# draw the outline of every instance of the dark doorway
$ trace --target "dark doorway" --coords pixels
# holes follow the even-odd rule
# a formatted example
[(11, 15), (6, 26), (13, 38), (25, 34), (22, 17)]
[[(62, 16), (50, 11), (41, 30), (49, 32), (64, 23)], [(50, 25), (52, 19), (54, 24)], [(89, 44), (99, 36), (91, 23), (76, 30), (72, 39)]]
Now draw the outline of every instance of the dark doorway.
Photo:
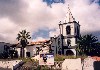
[(96, 61), (93, 63), (94, 67), (93, 65), (94, 69), (95, 70), (100, 70), (100, 61)]
[(61, 51), (58, 51), (58, 54), (61, 55)]
[(26, 52), (26, 57), (30, 57), (30, 52)]
[(66, 55), (74, 55), (74, 54), (71, 50), (67, 50), (66, 53)]

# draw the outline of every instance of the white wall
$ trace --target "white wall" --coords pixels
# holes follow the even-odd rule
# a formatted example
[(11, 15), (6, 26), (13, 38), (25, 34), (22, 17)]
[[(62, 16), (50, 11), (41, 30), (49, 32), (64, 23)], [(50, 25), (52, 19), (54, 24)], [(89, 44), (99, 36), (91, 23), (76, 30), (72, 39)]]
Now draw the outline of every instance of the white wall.
[(48, 46), (41, 49), (44, 51), (40, 51), (39, 55), (40, 54), (49, 53), (49, 47)]
[(40, 47), (42, 45), (35, 45), (31, 46), (27, 46), (24, 50), (25, 50), (25, 58), (26, 56), (26, 52), (30, 52), (30, 55), (31, 57), (35, 55), (33, 54), (36, 54), (36, 49), (37, 51), (36, 47)]
[(18, 53), (19, 58), (20, 56), (20, 48), (16, 48), (16, 49)]
[[(30, 57), (34, 56), (35, 53), (36, 55), (36, 49), (37, 51), (36, 47), (40, 47), (42, 45), (34, 45), (32, 46), (26, 46), (26, 48), (24, 48), (25, 56), (26, 58), (26, 52), (30, 52)], [(17, 52), (18, 50), (18, 54), (20, 57), (20, 48), (16, 48)]]
[(64, 24), (63, 27), (63, 36), (66, 36), (66, 26), (70, 26), (71, 28), (71, 35), (74, 35), (74, 23), (67, 23), (69, 24)]
[[(71, 46), (73, 46), (77, 45), (76, 42), (75, 38), (70, 38), (71, 42)], [(63, 39), (63, 45), (66, 46), (67, 46), (67, 39)]]
[(63, 25), (63, 36), (66, 36), (66, 26), (68, 25), (64, 24)]
[(93, 65), (94, 67), (93, 62), (95, 61), (97, 60), (95, 60), (90, 57), (87, 58), (85, 58), (84, 61), (83, 66), (83, 70), (94, 70), (94, 68)]
[(71, 46), (75, 46), (76, 45), (75, 41), (76, 42), (75, 38), (71, 38), (70, 41), (71, 39)]
[(26, 46), (28, 47), (24, 48), (25, 52), (25, 58), (26, 56), (26, 52), (30, 52), (30, 56), (33, 56), (34, 54), (34, 48), (35, 50), (34, 46)]
[[(86, 58), (83, 61), (81, 61), (81, 58), (78, 58), (78, 59), (65, 59), (64, 62), (62, 63), (62, 70), (100, 70), (100, 60), (96, 60), (98, 58), (99, 59), (100, 57), (98, 57), (94, 59), (92, 57), (88, 57)], [(97, 61), (97, 63), (94, 65), (94, 62)], [(95, 67), (95, 65), (98, 65)], [(82, 63), (81, 62), (82, 62)]]
[[(60, 28), (61, 28), (61, 35), (63, 33), (63, 36), (66, 36), (66, 26), (70, 26), (71, 27), (71, 35), (76, 35), (77, 34), (77, 32), (75, 33), (75, 28), (77, 28), (78, 25), (78, 28), (79, 28), (79, 32), (80, 32), (80, 27), (78, 23), (67, 23), (67, 24), (62, 24), (62, 25), (60, 25)], [(63, 25), (63, 27), (62, 26)], [(63, 28), (63, 30), (62, 29)], [(77, 29), (76, 30), (77, 31)], [(62, 32), (63, 31), (63, 32)]]
[[(70, 23), (72, 24), (67, 24), (63, 25), (63, 34), (64, 36), (68, 36), (66, 33), (66, 26), (70, 25), (71, 27), (71, 35), (76, 35), (75, 31), (75, 27), (79, 26), (78, 25), (77, 23), (73, 24), (75, 23)], [(70, 38), (71, 42), (71, 46), (75, 46), (76, 45), (75, 41), (76, 42), (75, 38)], [(63, 39), (63, 43), (65, 47), (67, 44), (67, 39)]]
[(59, 27), (59, 29), (62, 35), (63, 31), (63, 26), (62, 23)]
[(67, 39), (63, 39), (63, 46), (67, 46)]

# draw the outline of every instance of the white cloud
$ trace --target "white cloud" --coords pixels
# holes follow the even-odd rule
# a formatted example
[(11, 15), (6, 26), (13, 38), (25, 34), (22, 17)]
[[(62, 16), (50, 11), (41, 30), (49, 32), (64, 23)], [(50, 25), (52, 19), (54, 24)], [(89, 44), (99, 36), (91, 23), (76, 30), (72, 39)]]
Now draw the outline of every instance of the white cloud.
[[(20, 6), (23, 6), (18, 8), (21, 8), (19, 9), (17, 8), (19, 11), (16, 10), (16, 13), (15, 11), (12, 11), (13, 15), (11, 16), (10, 14), (12, 13), (8, 13), (7, 16), (0, 17), (0, 25), (1, 23), (0, 30), (0, 41), (15, 42), (16, 42), (16, 37), (18, 32), (23, 29), (27, 29), (26, 30), (31, 32), (31, 36), (32, 34), (32, 33), (37, 31), (39, 29), (56, 29), (54, 28), (58, 29), (55, 31), (51, 31), (49, 36), (54, 36), (56, 33), (56, 35), (59, 34), (59, 30), (58, 27), (59, 21), (63, 21), (65, 16), (67, 12), (67, 6), (69, 2), (70, 6), (70, 7), (73, 15), (76, 20), (80, 22), (81, 28), (81, 32), (92, 31), (99, 31), (100, 25), (100, 20), (99, 22), (100, 15), (99, 17), (100, 11), (99, 6), (95, 3), (90, 4), (90, 0), (66, 0), (66, 3), (65, 4), (59, 3), (60, 4), (55, 3), (55, 5), (53, 2), (52, 7), (53, 8), (51, 8), (46, 5), (47, 4), (41, 1), (43, 0), (21, 0), (21, 2), (22, 2), (26, 2), (24, 3), (25, 4), (21, 3)], [(6, 15), (6, 12), (9, 12), (8, 9), (12, 10), (15, 10), (16, 6), (14, 6), (15, 8), (10, 8), (8, 7), (4, 9), (7, 9), (7, 10), (4, 14)], [(41, 40), (43, 39), (42, 37), (38, 37), (37, 40)], [(0, 11), (0, 15), (2, 14)], [(19, 2), (20, 3), (19, 1), (18, 4), (19, 6)], [(11, 3), (10, 5), (12, 6)], [(1, 6), (0, 8), (2, 8)], [(13, 13), (15, 12), (15, 14)]]
[[(57, 4), (54, 4), (52, 7), (56, 8), (54, 9), (58, 8), (56, 9), (60, 8), (62, 9), (58, 11), (62, 12), (58, 14), (60, 18), (63, 19), (60, 17), (64, 16), (63, 17), (64, 20), (65, 15), (66, 14), (68, 10), (67, 9), (68, 3), (70, 6), (70, 8), (73, 15), (77, 22), (78, 21), (79, 21), (81, 26), (81, 33), (86, 32), (92, 32), (99, 31), (100, 30), (99, 27), (100, 29), (100, 24), (98, 23), (100, 23), (99, 19), (100, 21), (99, 17), (100, 19), (99, 13), (100, 15), (100, 9), (98, 8), (100, 8), (98, 4), (96, 3), (89, 4), (91, 3), (90, 0), (67, 0), (65, 1), (68, 2), (63, 5), (59, 4), (61, 5)], [(64, 14), (64, 15), (60, 16), (59, 14)], [(57, 31), (58, 33), (58, 30)], [(51, 33), (50, 34), (51, 36)]]
[(0, 20), (0, 25), (1, 23), (0, 28), (0, 41), (4, 41), (2, 42), (6, 41), (7, 42), (11, 41), (11, 43), (16, 35), (16, 32), (19, 30), (17, 28), (19, 27), (7, 18), (3, 18), (1, 19)]
[[(74, 3), (73, 7), (72, 8), (72, 12), (75, 18), (80, 21), (81, 28), (81, 32), (90, 31), (98, 31), (100, 27), (99, 23), (100, 23), (99, 19), (100, 17), (99, 15), (100, 13), (99, 5), (98, 5), (95, 3), (90, 4), (89, 0), (84, 0), (86, 1), (80, 0), (76, 0)], [(80, 3), (77, 3), (78, 2)]]

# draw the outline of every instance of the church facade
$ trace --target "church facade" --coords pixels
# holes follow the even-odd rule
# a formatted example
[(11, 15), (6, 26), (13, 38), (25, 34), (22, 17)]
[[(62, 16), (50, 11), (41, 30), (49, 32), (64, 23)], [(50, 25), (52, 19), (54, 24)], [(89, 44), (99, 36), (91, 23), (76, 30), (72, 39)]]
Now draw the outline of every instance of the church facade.
[(79, 22), (75, 21), (75, 19), (74, 19), (70, 10), (68, 6), (68, 12), (67, 13), (65, 22), (61, 23), (61, 20), (59, 26), (59, 30), (60, 34), (56, 37), (55, 35), (55, 37), (51, 37), (50, 39), (51, 41), (51, 45), (52, 53), (54, 53), (54, 55), (58, 54), (62, 55), (60, 54), (65, 55), (76, 55), (76, 50), (75, 49), (77, 45), (77, 41), (79, 40), (80, 34), (80, 27)]

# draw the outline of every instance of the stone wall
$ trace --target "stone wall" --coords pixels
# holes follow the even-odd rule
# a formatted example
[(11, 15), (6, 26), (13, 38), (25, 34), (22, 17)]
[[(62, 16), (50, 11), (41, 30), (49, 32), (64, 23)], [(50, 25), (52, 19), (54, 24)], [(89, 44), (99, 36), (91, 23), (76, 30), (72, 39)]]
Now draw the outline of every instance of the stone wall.
[[(83, 64), (83, 70), (100, 70), (100, 59), (99, 61), (97, 57), (97, 59), (93, 59), (92, 57), (87, 57), (89, 58), (85, 58)], [(99, 58), (100, 58), (100, 57), (99, 56)]]
[(93, 63), (95, 61), (97, 61), (91, 58), (85, 58), (83, 64), (83, 70), (94, 70)]
[(65, 59), (62, 64), (62, 68), (61, 66), (62, 70), (100, 70), (100, 57), (94, 59), (94, 57), (87, 57), (89, 58), (85, 58), (84, 60), (79, 59), (81, 58), (75, 59)]
[(0, 61), (0, 67), (8, 69), (12, 69), (13, 70), (13, 68), (15, 68), (21, 63), (23, 62), (20, 60), (13, 60), (11, 61)]
[(65, 59), (63, 63), (62, 64), (62, 70), (82, 70), (82, 68), (81, 59), (79, 58), (77, 59)]

